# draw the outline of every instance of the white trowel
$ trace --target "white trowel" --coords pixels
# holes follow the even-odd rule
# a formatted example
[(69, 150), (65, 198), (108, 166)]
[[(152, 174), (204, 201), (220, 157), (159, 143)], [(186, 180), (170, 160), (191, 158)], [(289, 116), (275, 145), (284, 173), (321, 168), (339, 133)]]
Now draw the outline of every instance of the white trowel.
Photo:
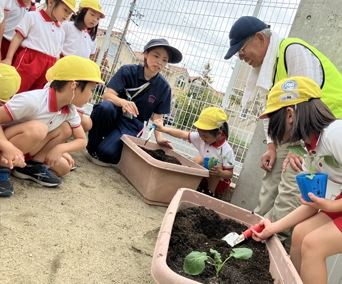
[(222, 240), (224, 240), (232, 247), (233, 247), (238, 244), (251, 237), (253, 233), (252, 230), (252, 229), (256, 231), (257, 232), (261, 232), (264, 228), (264, 226), (262, 225), (257, 224), (246, 230), (240, 234), (235, 233), (237, 232), (232, 232), (223, 237)]

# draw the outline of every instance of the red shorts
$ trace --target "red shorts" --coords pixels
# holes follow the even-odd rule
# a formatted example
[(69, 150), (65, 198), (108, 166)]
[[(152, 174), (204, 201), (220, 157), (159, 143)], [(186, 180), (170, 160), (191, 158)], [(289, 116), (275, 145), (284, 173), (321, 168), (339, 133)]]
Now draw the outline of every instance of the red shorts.
[[(7, 53), (11, 42), (7, 40), (7, 39), (3, 37), (2, 39), (1, 46), (1, 56), (2, 60), (6, 58)], [(13, 57), (12, 63), (16, 61), (15, 60), (17, 56), (22, 49), (23, 48), (19, 46)]]
[[(320, 211), (324, 213), (332, 219), (334, 223), (341, 232), (342, 232), (342, 211), (340, 212), (332, 212)], [(334, 199), (337, 200), (342, 198), (342, 193), (341, 193)]]
[[(220, 180), (216, 188), (215, 193), (216, 194), (221, 193), (227, 189), (230, 186), (231, 180)], [(208, 184), (207, 178), (203, 178), (201, 181), (200, 186), (204, 188), (207, 188)]]
[(47, 70), (55, 64), (57, 58), (31, 49), (26, 48), (22, 49), (16, 58), (15, 62), (13, 62), (13, 66), (14, 66), (21, 77), (21, 84), (18, 93), (25, 92), (31, 90), (39, 89), (43, 89), (43, 88), (47, 81), (45, 77)]

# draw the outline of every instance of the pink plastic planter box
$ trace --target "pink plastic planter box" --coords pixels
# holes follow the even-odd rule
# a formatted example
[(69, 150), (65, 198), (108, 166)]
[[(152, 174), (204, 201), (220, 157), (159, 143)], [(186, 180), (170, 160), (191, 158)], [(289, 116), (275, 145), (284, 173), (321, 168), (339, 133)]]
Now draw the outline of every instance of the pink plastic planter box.
[[(184, 277), (176, 273), (169, 268), (166, 262), (169, 244), (171, 236), (174, 221), (177, 211), (191, 207), (204, 206), (217, 212), (222, 218), (231, 219), (249, 226), (257, 223), (263, 218), (258, 215), (252, 213), (244, 209), (200, 193), (186, 188), (180, 188), (175, 195), (168, 207), (160, 229), (155, 247), (152, 263), (151, 274), (155, 282), (161, 284), (194, 284), (199, 282)], [(289, 257), (277, 237), (273, 236), (265, 242), (268, 250), (270, 259), (270, 272), (274, 279), (274, 283), (279, 284), (303, 284)]]
[[(196, 190), (200, 182), (203, 177), (208, 177), (209, 171), (190, 160), (177, 153), (171, 149), (162, 147), (155, 143), (149, 142), (144, 146), (145, 140), (131, 136), (124, 135), (120, 138), (124, 143), (121, 159), (119, 165), (120, 171), (141, 194), (145, 202), (153, 205), (168, 206), (179, 187), (185, 187)], [(138, 146), (153, 150), (158, 149), (163, 149), (167, 155), (176, 157), (183, 165), (178, 165), (160, 161), (153, 158)]]

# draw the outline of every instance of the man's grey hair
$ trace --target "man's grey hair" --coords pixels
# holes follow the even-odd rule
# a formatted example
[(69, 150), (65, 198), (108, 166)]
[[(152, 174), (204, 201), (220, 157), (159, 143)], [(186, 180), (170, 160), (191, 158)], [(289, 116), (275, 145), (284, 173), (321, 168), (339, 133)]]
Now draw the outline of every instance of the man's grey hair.
[(270, 38), (272, 34), (272, 32), (270, 28), (267, 28), (260, 31), (260, 33), (262, 33), (265, 37)]

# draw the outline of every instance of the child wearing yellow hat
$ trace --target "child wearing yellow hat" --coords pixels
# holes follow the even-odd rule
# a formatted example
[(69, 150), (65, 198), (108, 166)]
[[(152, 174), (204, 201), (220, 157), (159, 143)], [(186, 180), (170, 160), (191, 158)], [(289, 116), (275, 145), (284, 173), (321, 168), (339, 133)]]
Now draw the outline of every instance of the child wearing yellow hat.
[[(290, 77), (280, 81), (270, 90), (265, 111), (260, 118), (269, 118), (268, 134), (277, 145), (284, 143), (295, 143), (301, 140), (305, 142), (305, 146), (310, 156), (314, 154), (318, 157), (328, 156), (337, 162), (338, 168), (334, 167), (324, 159), (315, 164), (315, 172), (327, 173), (329, 179), (336, 183), (342, 185), (342, 142), (341, 138), (342, 128), (342, 120), (336, 119), (330, 110), (321, 100), (322, 92), (319, 86), (311, 79), (304, 77)], [(299, 196), (302, 205), (281, 219), (272, 223), (268, 219), (262, 220), (266, 228), (260, 233), (254, 232), (253, 239), (258, 240), (263, 240), (286, 229), (294, 227), (290, 255), (293, 262), (304, 283), (327, 283), (327, 277), (326, 258), (332, 255), (342, 253), (342, 193), (333, 200), (317, 197), (312, 193), (308, 193), (312, 202), (308, 202)]]
[(208, 107), (202, 111), (198, 119), (193, 125), (197, 128), (197, 132), (187, 132), (182, 130), (164, 127), (162, 120), (155, 120), (153, 123), (157, 126), (156, 130), (163, 132), (175, 137), (187, 140), (195, 146), (199, 153), (200, 154), (192, 159), (199, 164), (204, 166), (209, 169), (209, 178), (203, 178), (203, 179), (198, 190), (208, 195), (215, 196), (221, 195), (230, 185), (235, 161), (235, 157), (232, 148), (227, 142), (229, 131), (227, 121), (227, 116), (222, 109), (215, 107)]
[[(22, 78), (21, 85), (18, 93), (43, 88), (46, 82), (45, 75), (47, 71), (57, 60), (61, 52), (65, 37), (65, 33), (61, 26), (62, 22), (67, 20), (75, 12), (76, 0), (45, 0), (46, 8), (38, 11), (33, 11), (25, 14), (15, 29), (16, 33), (11, 41), (6, 57), (2, 62), (9, 65), (13, 65)], [(15, 54), (20, 46), (23, 48), (14, 59)]]
[[(100, 19), (106, 18), (102, 11), (102, 7), (99, 1), (95, 0), (82, 0), (79, 5), (79, 9), (77, 13), (72, 16), (70, 21), (66, 21), (62, 23), (62, 27), (65, 32), (65, 40), (62, 48), (61, 57), (69, 55), (76, 55), (88, 58), (96, 54), (96, 37)], [(77, 109), (81, 118), (83, 128), (85, 132), (89, 131), (92, 127), (92, 121), (89, 117), (84, 115), (85, 107)]]
[[(14, 160), (17, 153), (25, 153), (26, 167), (15, 167), (11, 173), (16, 177), (31, 180), (47, 187), (57, 187), (61, 182), (60, 177), (68, 173), (73, 166), (73, 162), (68, 152), (75, 152), (86, 147), (86, 137), (81, 124), (80, 118), (75, 107), (81, 107), (88, 102), (97, 83), (105, 83), (101, 80), (99, 67), (91, 60), (76, 56), (65, 56), (47, 71), (46, 78), (50, 84), (48, 88), (21, 93), (15, 96), (0, 108), (0, 135), (5, 141), (0, 140), (7, 145), (12, 144), (11, 149), (2, 152), (2, 156), (10, 161)], [(65, 143), (72, 135), (74, 139), (70, 142)]]
[(0, 106), (7, 102), (14, 94), (16, 94), (20, 86), (21, 78), (15, 68), (6, 64), (0, 63)]

